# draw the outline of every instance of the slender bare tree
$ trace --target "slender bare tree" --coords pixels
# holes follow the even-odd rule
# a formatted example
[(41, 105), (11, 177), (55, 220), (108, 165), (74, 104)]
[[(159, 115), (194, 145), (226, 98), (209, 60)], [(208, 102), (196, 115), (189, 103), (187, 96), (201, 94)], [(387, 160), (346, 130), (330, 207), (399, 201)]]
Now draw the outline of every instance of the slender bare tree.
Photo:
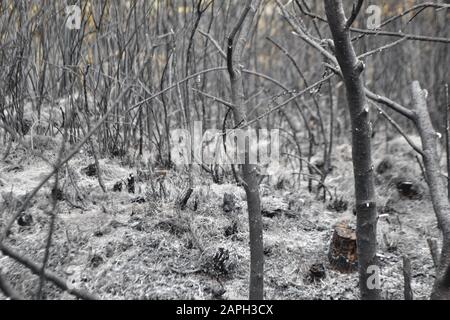
[(368, 107), (366, 101), (364, 81), (361, 75), (364, 69), (364, 64), (356, 56), (350, 37), (349, 28), (355, 19), (362, 4), (361, 0), (354, 9), (350, 18), (346, 20), (342, 0), (324, 0), (325, 8), (334, 43), (336, 57), (340, 66), (347, 92), (348, 106), (351, 118), (352, 132), (352, 150), (354, 173), (357, 222), (357, 245), (359, 269), (359, 284), (362, 299), (380, 299), (380, 290), (372, 285), (370, 277), (369, 267), (378, 265), (376, 256), (377, 244), (376, 232), (377, 228), (377, 216), (371, 147), (371, 132)]
[(413, 108), (415, 113), (414, 121), (418, 130), (422, 143), (424, 164), (431, 197), (438, 224), (443, 236), (443, 241), (440, 258), (437, 267), (437, 274), (433, 289), (431, 296), (432, 299), (450, 299), (450, 205), (447, 197), (445, 185), (440, 172), (439, 161), (437, 150), (437, 145), (436, 132), (433, 127), (427, 105), (426, 99), (427, 95), (426, 91), (421, 89), (419, 82), (415, 81), (412, 85)]
[[(264, 264), (263, 241), (263, 230), (260, 203), (259, 185), (256, 166), (249, 163), (249, 148), (245, 147), (245, 162), (242, 166), (242, 174), (244, 187), (247, 197), (250, 237), (250, 255), (251, 257), (249, 298), (252, 300), (263, 300), (263, 280)], [(231, 98), (233, 105), (232, 110), (236, 127), (246, 124), (247, 120), (244, 108), (244, 91), (242, 75), (242, 68), (239, 64), (253, 24), (253, 20), (261, 2), (260, 0), (253, 1), (248, 0), (245, 8), (238, 21), (232, 30), (228, 38), (227, 65), (231, 86)]]

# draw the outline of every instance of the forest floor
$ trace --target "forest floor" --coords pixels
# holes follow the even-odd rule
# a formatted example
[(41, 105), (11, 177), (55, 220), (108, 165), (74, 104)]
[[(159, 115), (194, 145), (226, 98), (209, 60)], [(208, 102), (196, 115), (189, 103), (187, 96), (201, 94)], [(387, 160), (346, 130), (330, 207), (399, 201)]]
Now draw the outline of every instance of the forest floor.
[[(100, 159), (103, 175), (108, 192), (103, 193), (95, 176), (89, 178), (83, 168), (94, 161), (86, 151), (76, 156), (60, 174), (62, 199), (58, 204), (57, 217), (48, 268), (78, 287), (83, 288), (103, 299), (247, 299), (248, 290), (249, 250), (245, 194), (242, 188), (230, 183), (214, 184), (208, 176), (195, 175), (195, 190), (185, 210), (179, 210), (175, 205), (177, 199), (187, 185), (178, 172), (170, 171), (161, 179), (164, 191), (158, 182), (146, 180), (138, 170), (139, 164), (124, 163), (118, 159)], [(272, 177), (270, 181), (284, 179), (284, 186), (278, 189), (271, 183), (262, 181), (261, 190), (263, 206), (281, 207), (286, 208), (271, 216), (264, 216), (265, 269), (265, 299), (358, 299), (358, 273), (343, 274), (332, 270), (329, 265), (327, 254), (334, 224), (344, 220), (354, 225), (353, 204), (353, 177), (350, 147), (344, 144), (336, 147), (333, 159), (333, 169), (326, 182), (331, 194), (348, 202), (347, 210), (338, 213), (329, 201), (324, 202), (316, 197), (316, 192), (308, 193), (306, 181), (299, 186), (293, 182), (299, 177)], [(402, 256), (410, 257), (412, 267), (412, 287), (415, 299), (428, 299), (434, 278), (434, 268), (426, 238), (440, 239), (436, 221), (420, 168), (410, 147), (400, 138), (390, 142), (375, 144), (374, 160), (376, 169), (377, 199), (380, 214), (378, 231), (379, 255), (381, 266), (381, 286), (384, 299), (403, 299)], [(2, 228), (17, 203), (40, 182), (50, 170), (50, 166), (21, 146), (14, 146), (10, 155), (0, 163), (0, 221)], [(37, 263), (43, 259), (50, 218), (50, 183), (38, 193), (27, 212), (32, 218), (24, 227), (15, 223), (7, 243)], [(35, 296), (39, 281), (38, 277), (11, 259), (0, 254), (0, 267), (16, 289), (28, 298)], [(55, 157), (58, 149), (55, 141), (43, 138), (33, 146), (44, 153), (48, 157)], [(128, 193), (125, 186), (122, 191), (112, 192), (114, 185), (119, 181), (126, 181), (132, 172), (137, 177), (135, 194)], [(410, 180), (418, 191), (415, 197), (402, 197), (394, 182)], [(308, 278), (309, 268), (315, 263), (324, 264), (326, 277), (312, 283)], [(62, 292), (51, 284), (47, 284), (45, 294), (47, 299), (72, 299), (70, 295)], [(236, 201), (234, 209), (223, 211), (223, 198), (225, 193), (232, 194)]]

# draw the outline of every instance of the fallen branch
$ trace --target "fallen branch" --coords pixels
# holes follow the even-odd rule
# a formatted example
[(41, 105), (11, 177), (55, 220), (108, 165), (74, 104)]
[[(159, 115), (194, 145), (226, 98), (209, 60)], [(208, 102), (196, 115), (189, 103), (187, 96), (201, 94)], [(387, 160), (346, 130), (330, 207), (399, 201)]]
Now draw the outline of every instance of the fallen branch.
[[(68, 282), (57, 275), (51, 271), (45, 270), (44, 275), (45, 278), (53, 283), (62, 290), (67, 292), (81, 299), (88, 300), (97, 300), (97, 297), (83, 290), (77, 289), (71, 286)], [(10, 247), (5, 244), (0, 244), (0, 251), (5, 255), (15, 260), (26, 267), (29, 268), (32, 273), (39, 276), (42, 270), (43, 270), (42, 266), (34, 262), (28, 258), (22, 255), (15, 251)]]
[(15, 290), (5, 278), (1, 270), (0, 271), (0, 291), (2, 291), (6, 297), (8, 297), (12, 300), (24, 300), (24, 298), (17, 292)]

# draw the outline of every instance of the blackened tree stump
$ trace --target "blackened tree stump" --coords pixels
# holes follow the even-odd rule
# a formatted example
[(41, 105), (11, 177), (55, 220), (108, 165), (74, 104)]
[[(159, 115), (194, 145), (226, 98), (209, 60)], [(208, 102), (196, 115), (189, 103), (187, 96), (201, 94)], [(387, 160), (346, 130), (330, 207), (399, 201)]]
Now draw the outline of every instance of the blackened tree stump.
[(133, 174), (130, 174), (127, 180), (127, 187), (128, 191), (130, 194), (134, 194), (135, 192), (135, 176), (134, 178)]
[(358, 266), (357, 255), (356, 233), (354, 229), (344, 222), (342, 222), (337, 224), (334, 228), (334, 230), (330, 245), (328, 256), (331, 267), (336, 270), (345, 273), (350, 273), (356, 271)]
[(97, 171), (97, 166), (95, 164), (91, 164), (86, 167), (81, 169), (81, 172), (85, 174), (85, 175), (89, 177), (93, 177), (97, 176), (98, 172)]
[(236, 208), (236, 199), (234, 195), (230, 193), (225, 193), (223, 197), (223, 203), (222, 207), (224, 212), (227, 213), (233, 212)]
[(308, 272), (307, 279), (312, 283), (326, 278), (326, 271), (325, 266), (321, 263), (316, 263), (312, 265), (311, 265)]

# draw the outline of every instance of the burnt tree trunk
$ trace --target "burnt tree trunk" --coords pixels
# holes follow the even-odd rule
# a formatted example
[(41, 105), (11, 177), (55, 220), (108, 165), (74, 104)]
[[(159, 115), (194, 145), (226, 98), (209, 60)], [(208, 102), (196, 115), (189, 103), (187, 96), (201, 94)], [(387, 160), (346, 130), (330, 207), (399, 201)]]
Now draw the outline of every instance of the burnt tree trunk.
[(371, 128), (369, 118), (369, 109), (366, 104), (364, 82), (361, 74), (364, 69), (364, 64), (358, 60), (351, 42), (349, 28), (356, 12), (352, 12), (352, 17), (347, 21), (341, 0), (325, 0), (325, 9), (334, 42), (336, 56), (342, 72), (344, 82), (346, 87), (348, 106), (350, 112), (352, 129), (352, 150), (355, 186), (357, 225), (356, 233), (359, 270), (359, 285), (362, 299), (376, 300), (380, 298), (380, 289), (370, 285), (370, 276), (369, 267), (377, 266), (376, 252), (377, 248), (376, 230), (377, 226), (377, 214), (375, 196), (373, 169), (371, 154)]
[(409, 258), (405, 256), (404, 255), (402, 259), (403, 263), (403, 267), (404, 287), (404, 299), (407, 300), (414, 300), (413, 297), (413, 293), (411, 285), (411, 277), (412, 279), (411, 272), (411, 263)]
[[(250, 277), (249, 300), (262, 300), (264, 291), (263, 286), (264, 255), (263, 250), (263, 229), (260, 202), (259, 186), (257, 173), (255, 165), (249, 163), (249, 148), (245, 147), (245, 162), (242, 166), (242, 175), (247, 198), (250, 241)], [(246, 6), (237, 23), (234, 27), (228, 39), (227, 61), (227, 65), (231, 86), (231, 100), (233, 104), (232, 108), (235, 126), (238, 127), (246, 124), (247, 122), (244, 106), (244, 94), (243, 83), (240, 64), (240, 60), (252, 26), (253, 19), (262, 1), (258, 0), (254, 1), (248, 0)]]
[(439, 228), (443, 236), (443, 244), (437, 268), (437, 274), (433, 289), (431, 296), (432, 299), (450, 299), (450, 207), (443, 178), (441, 173), (437, 151), (437, 134), (432, 125), (431, 119), (427, 108), (426, 95), (425, 91), (421, 89), (419, 82), (415, 81), (412, 85), (413, 108), (415, 113), (414, 120), (422, 141), (423, 157), (427, 181), (430, 191), (431, 198), (433, 206), (437, 219)]

